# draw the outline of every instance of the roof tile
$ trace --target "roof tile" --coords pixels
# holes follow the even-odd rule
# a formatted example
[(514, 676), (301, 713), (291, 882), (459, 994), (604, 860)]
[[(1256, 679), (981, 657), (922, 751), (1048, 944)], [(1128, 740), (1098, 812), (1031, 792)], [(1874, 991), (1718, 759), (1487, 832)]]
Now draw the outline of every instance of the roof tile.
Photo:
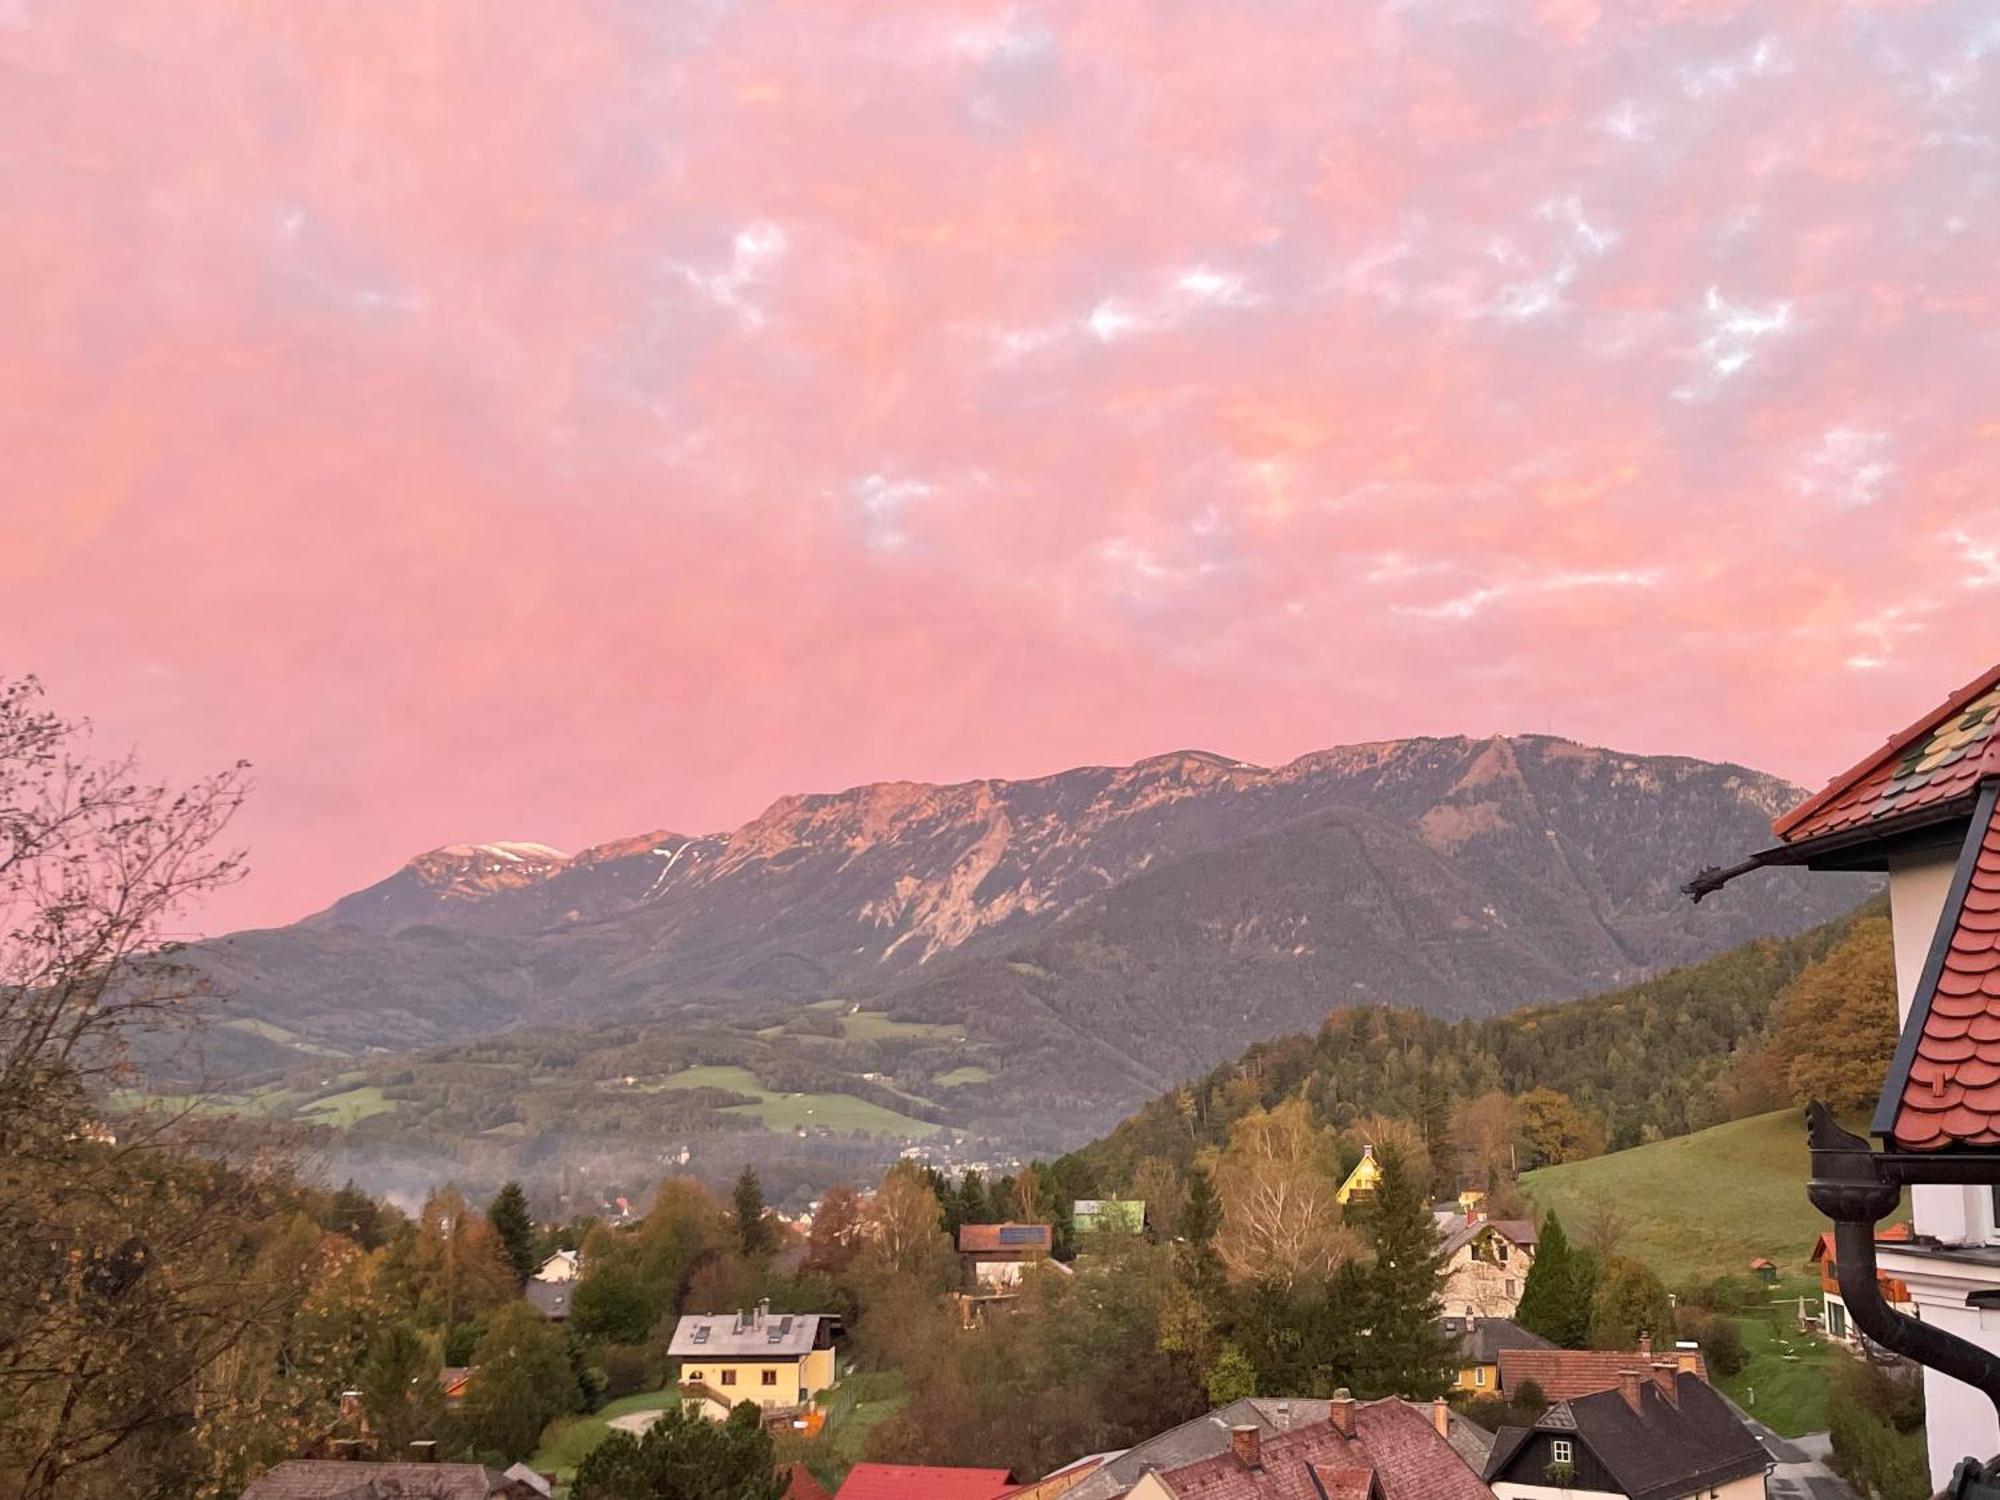
[[(1929, 992), (1916, 995), (1910, 1023), (1921, 1028), (1908, 1074), (1901, 1082), (1891, 1139), (1902, 1148), (1932, 1150), (1956, 1144), (1988, 1145), (2000, 1139), (2000, 950), (1988, 925), (1994, 899), (1985, 893), (2000, 888), (2000, 816), (1989, 814), (1987, 824), (1967, 831), (1972, 867), (1959, 904), (1943, 913), (1940, 920), (1952, 934)], [(1968, 930), (1968, 918), (1983, 924)]]
[(2000, 667), (1995, 667), (1889, 742), (1880, 751), (1832, 781), (1826, 789), (1775, 822), (1774, 830), (1788, 844), (1835, 833), (1953, 799), (1969, 790), (1984, 776), (2000, 770), (1996, 724), (2000, 724)]

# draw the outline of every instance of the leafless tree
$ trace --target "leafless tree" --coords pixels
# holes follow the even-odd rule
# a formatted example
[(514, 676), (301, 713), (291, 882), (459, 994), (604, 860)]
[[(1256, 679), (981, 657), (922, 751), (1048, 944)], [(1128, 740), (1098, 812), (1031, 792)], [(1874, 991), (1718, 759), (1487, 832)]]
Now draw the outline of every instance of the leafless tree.
[(181, 789), (144, 780), (129, 757), (90, 759), (86, 727), (47, 710), (38, 683), (0, 681), (0, 1247), (0, 1491), (34, 1498), (204, 1491), (212, 1439), (233, 1409), (222, 1387), (230, 1357), (259, 1324), (275, 1288), (256, 1285), (246, 1227), (270, 1212), (268, 1183), (198, 1149), (184, 1115), (108, 1125), (107, 1095), (129, 1079), (129, 1044), (137, 1033), (179, 1026), (190, 1017), (196, 992), (192, 971), (176, 959), (176, 925), (192, 900), (239, 878), (243, 859), (219, 843), (248, 786), (241, 764)]

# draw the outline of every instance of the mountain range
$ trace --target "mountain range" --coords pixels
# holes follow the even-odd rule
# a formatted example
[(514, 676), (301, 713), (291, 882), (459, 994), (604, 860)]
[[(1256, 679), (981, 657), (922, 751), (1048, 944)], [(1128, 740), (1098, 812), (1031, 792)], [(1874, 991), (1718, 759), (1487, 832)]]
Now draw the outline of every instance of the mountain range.
[(829, 1003), (960, 1028), (987, 1080), (970, 1088), (988, 1124), (1096, 1131), (1160, 1088), (1233, 1056), (1254, 1039), (1309, 1028), (1343, 1005), (1386, 1002), (1468, 1017), (1615, 988), (1761, 935), (1797, 932), (1849, 909), (1872, 889), (1866, 877), (1805, 879), (1777, 871), (1693, 907), (1675, 889), (1692, 870), (1768, 840), (1770, 818), (1802, 797), (1798, 787), (1740, 766), (1613, 752), (1547, 736), (1410, 739), (1334, 748), (1270, 769), (1195, 751), (1023, 780), (934, 785), (899, 782), (783, 798), (740, 829), (703, 836), (657, 831), (568, 855), (540, 843), (496, 842), (439, 848), (294, 925), (221, 937), (193, 951), (232, 1016), (230, 1067), (276, 1069), (325, 1055), (418, 1050), (520, 1028), (641, 1020), (770, 1020)]

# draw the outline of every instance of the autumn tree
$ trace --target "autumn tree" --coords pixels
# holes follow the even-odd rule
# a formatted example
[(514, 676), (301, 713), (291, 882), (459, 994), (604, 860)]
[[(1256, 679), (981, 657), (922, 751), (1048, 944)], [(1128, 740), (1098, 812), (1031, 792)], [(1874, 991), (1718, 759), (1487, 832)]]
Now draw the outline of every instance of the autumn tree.
[(1518, 1098), (1523, 1133), (1535, 1165), (1553, 1165), (1603, 1154), (1607, 1142), (1601, 1122), (1580, 1108), (1570, 1096), (1549, 1088), (1534, 1088)]
[(1621, 1257), (1604, 1262), (1590, 1304), (1589, 1343), (1594, 1348), (1623, 1350), (1635, 1348), (1642, 1333), (1670, 1341), (1674, 1327), (1673, 1304), (1659, 1277), (1639, 1261)]
[(1295, 1098), (1268, 1110), (1256, 1110), (1236, 1122), (1215, 1169), (1221, 1185), (1222, 1221), (1214, 1243), (1224, 1269), (1240, 1280), (1271, 1280), (1285, 1287), (1326, 1274), (1354, 1252), (1354, 1238), (1342, 1228), (1333, 1173), (1337, 1166), (1331, 1131), (1314, 1123), (1308, 1104)]
[(917, 1170), (910, 1163), (898, 1163), (887, 1172), (867, 1204), (866, 1229), (874, 1248), (892, 1269), (906, 1275), (936, 1274), (953, 1250), (942, 1230), (942, 1214), (938, 1201)]
[(1782, 992), (1772, 1048), (1775, 1066), (1791, 1097), (1797, 1104), (1819, 1099), (1838, 1112), (1860, 1111), (1875, 1103), (1898, 1039), (1896, 979), (1889, 918), (1873, 917), (1860, 922), (1824, 958), (1804, 969)]
[(1146, 1205), (1146, 1220), (1156, 1234), (1165, 1239), (1172, 1239), (1180, 1233), (1182, 1212), (1188, 1197), (1188, 1184), (1181, 1171), (1167, 1158), (1149, 1155), (1140, 1161), (1134, 1171), (1128, 1191), (1129, 1197)]
[(1467, 1158), (1479, 1184), (1489, 1189), (1514, 1175), (1518, 1163), (1517, 1150), (1522, 1131), (1522, 1113), (1515, 1100), (1499, 1089), (1486, 1092), (1459, 1108), (1454, 1120), (1454, 1137)]
[(860, 1248), (864, 1224), (864, 1205), (860, 1195), (852, 1186), (840, 1182), (824, 1191), (814, 1213), (803, 1265), (805, 1270), (838, 1276), (845, 1271)]

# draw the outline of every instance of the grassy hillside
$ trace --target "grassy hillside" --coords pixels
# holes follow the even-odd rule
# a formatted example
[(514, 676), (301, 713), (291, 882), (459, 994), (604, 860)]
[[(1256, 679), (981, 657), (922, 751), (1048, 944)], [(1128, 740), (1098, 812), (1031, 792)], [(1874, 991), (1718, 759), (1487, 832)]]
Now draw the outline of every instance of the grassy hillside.
[(1627, 1224), (1617, 1250), (1647, 1262), (1669, 1285), (1746, 1272), (1753, 1257), (1768, 1256), (1788, 1278), (1801, 1274), (1817, 1236), (1826, 1224), (1805, 1198), (1808, 1163), (1802, 1110), (1789, 1109), (1739, 1120), (1589, 1160), (1540, 1169), (1523, 1175), (1522, 1186), (1539, 1208), (1557, 1211), (1574, 1241), (1600, 1204), (1611, 1204)]

